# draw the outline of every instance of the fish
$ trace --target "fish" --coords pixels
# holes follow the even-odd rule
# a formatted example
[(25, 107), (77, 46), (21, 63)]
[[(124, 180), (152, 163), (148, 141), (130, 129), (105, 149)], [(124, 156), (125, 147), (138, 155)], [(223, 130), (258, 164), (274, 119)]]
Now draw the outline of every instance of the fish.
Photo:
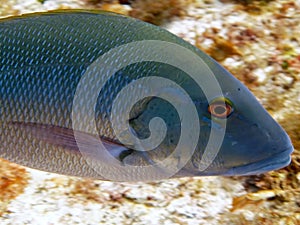
[(114, 181), (146, 181), (185, 177), (210, 176), (237, 176), (259, 174), (285, 167), (290, 163), (293, 146), (288, 135), (263, 107), (249, 89), (207, 54), (175, 35), (164, 29), (136, 19), (114, 13), (102, 11), (66, 10), (34, 13), (0, 19), (0, 157), (24, 166), (44, 171), (72, 176)]

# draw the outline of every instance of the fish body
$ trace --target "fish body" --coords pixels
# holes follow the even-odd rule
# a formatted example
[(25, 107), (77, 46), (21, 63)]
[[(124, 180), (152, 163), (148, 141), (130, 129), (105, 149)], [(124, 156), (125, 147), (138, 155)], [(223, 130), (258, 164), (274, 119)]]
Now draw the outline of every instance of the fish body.
[[(33, 168), (62, 174), (106, 180), (137, 181), (163, 179), (165, 173), (172, 177), (218, 175), (244, 175), (261, 173), (288, 165), (293, 147), (287, 134), (272, 118), (243, 84), (236, 79), (209, 56), (180, 38), (163, 29), (132, 18), (105, 12), (68, 11), (64, 12), (35, 13), (24, 16), (0, 20), (0, 157)], [(153, 135), (151, 127), (154, 118), (160, 118), (156, 124), (160, 133), (155, 138), (163, 137), (158, 145), (149, 151), (140, 151), (146, 147), (127, 135), (132, 134), (136, 139), (145, 140)], [(156, 164), (171, 155), (170, 159), (166, 164), (175, 165), (176, 171), (171, 173), (165, 171), (162, 164)], [(221, 91), (213, 90), (206, 81), (205, 76), (218, 82)], [(176, 146), (182, 143), (180, 136), (186, 133), (188, 141), (181, 144), (180, 153), (176, 152)], [(211, 133), (220, 137), (220, 144), (210, 143)], [(184, 122), (192, 118), (187, 129), (200, 132), (183, 132)], [(191, 68), (198, 68), (196, 77), (191, 78), (187, 72)], [(176, 59), (184, 69), (172, 65), (172, 58)], [(189, 96), (194, 106), (189, 107), (185, 96)], [(191, 117), (185, 111), (196, 112), (197, 118)], [(183, 116), (177, 112), (176, 105), (183, 110)], [(101, 153), (104, 146), (109, 155)], [(155, 166), (159, 169), (148, 170), (149, 166)], [(200, 63), (187, 59), (189, 55)], [(97, 153), (100, 139), (103, 145)], [(176, 85), (185, 91), (179, 92)], [(121, 120), (127, 112), (125, 122)], [(113, 101), (120, 96), (121, 101)], [(137, 100), (142, 94), (146, 97)], [(166, 100), (175, 100), (174, 104)], [(117, 115), (113, 120), (111, 114)], [(128, 65), (121, 67), (126, 61)], [(171, 81), (171, 85), (163, 83)], [(96, 89), (97, 95), (93, 97)]]

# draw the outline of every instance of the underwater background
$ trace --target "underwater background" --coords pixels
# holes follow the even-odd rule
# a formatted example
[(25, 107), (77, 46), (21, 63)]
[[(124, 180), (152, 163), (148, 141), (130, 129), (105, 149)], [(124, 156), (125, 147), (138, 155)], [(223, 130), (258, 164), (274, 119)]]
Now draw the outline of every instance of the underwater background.
[(234, 177), (205, 177), (176, 179), (145, 183), (120, 183), (90, 180), (47, 173), (22, 167), (0, 159), (0, 224), (184, 224), (300, 224), (300, 1), (284, 0), (264, 0), (260, 1), (242, 0), (118, 0), (0, 0), (0, 17), (58, 9), (103, 9), (128, 15), (163, 27), (193, 44), (213, 57), (224, 66), (250, 89), (269, 112), (280, 123), (290, 136), (295, 148), (290, 165), (283, 169), (256, 176)]

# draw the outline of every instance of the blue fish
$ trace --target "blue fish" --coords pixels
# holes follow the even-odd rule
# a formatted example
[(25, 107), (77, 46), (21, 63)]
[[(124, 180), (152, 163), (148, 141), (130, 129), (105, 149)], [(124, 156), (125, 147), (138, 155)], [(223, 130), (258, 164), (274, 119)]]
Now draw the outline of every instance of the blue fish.
[(176, 36), (161, 28), (129, 17), (102, 11), (82, 11), (73, 10), (30, 14), (0, 20), (0, 157), (28, 167), (61, 174), (105, 180), (122, 181), (144, 181), (180, 177), (220, 175), (228, 176), (258, 174), (284, 167), (290, 163), (293, 147), (287, 134), (260, 104), (248, 89), (208, 55)]

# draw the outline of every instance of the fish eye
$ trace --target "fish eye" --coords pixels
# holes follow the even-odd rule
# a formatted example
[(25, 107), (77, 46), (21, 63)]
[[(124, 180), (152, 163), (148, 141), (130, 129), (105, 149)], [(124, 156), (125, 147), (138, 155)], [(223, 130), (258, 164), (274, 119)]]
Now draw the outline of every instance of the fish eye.
[(208, 112), (213, 116), (219, 118), (227, 118), (233, 111), (233, 106), (230, 100), (226, 98), (216, 98), (218, 99), (214, 99), (209, 105), (208, 108)]

